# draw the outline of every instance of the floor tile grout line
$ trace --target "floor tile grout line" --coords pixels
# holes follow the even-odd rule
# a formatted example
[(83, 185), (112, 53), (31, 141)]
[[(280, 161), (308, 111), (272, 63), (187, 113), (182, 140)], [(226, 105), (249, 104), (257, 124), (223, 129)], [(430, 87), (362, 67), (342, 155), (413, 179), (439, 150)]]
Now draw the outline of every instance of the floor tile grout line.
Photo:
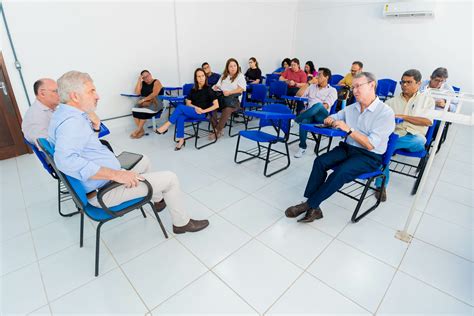
[[(22, 184), (22, 180), (19, 176), (19, 180), (22, 193), (22, 199), (25, 206), (25, 210), (26, 216), (28, 223), (30, 237), (32, 242), (35, 255), (36, 259), (35, 263), (38, 270), (42, 285), (43, 291), (50, 312), (52, 315), (52, 309), (49, 302), (49, 297), (44, 280), (43, 274), (40, 266), (38, 253), (35, 240), (33, 237), (33, 234), (31, 228), (31, 223), (30, 221), (28, 212), (26, 210), (26, 203), (24, 198), (25, 194), (25, 192), (23, 192)], [(19, 175), (19, 171), (18, 162), (17, 158), (15, 158), (15, 163), (18, 176)]]
[(428, 245), (432, 246), (432, 247), (442, 251), (443, 252), (456, 257), (465, 261), (472, 263), (474, 263), (474, 260), (471, 260), (464, 257), (460, 255), (446, 249), (440, 247), (417, 237), (413, 235), (412, 239), (415, 239)]
[(445, 218), (440, 217), (439, 215), (428, 212), (425, 212), (426, 214), (439, 220), (458, 227), (459, 228), (463, 228), (461, 229), (472, 231), (474, 234), (474, 226), (469, 227), (465, 226), (460, 225), (462, 224), (457, 223)]
[(474, 301), (472, 304), (465, 301), (442, 289), (439, 288), (423, 280), (418, 278), (418, 277), (407, 272), (403, 270), (399, 269), (398, 271), (397, 269), (397, 273), (401, 273), (405, 274), (410, 277), (422, 283), (427, 286), (440, 292), (454, 299), (459, 302), (471, 307), (474, 308)]
[(123, 267), (121, 266), (111, 250), (104, 240), (103, 241), (102, 236), (100, 239), (104, 245), (103, 245), (108, 251), (110, 256), (112, 257), (116, 264), (118, 269), (119, 269), (130, 285), (135, 293), (146, 309), (150, 314), (151, 312), (151, 311), (149, 307), (141, 296), (140, 294), (133, 284), (128, 276), (123, 269)]

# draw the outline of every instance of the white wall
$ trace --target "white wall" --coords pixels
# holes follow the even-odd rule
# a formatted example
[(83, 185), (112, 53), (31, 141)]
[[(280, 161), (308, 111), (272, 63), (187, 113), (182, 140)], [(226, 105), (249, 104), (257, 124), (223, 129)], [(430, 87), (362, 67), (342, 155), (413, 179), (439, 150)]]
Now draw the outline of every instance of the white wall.
[(295, 52), (303, 62), (310, 59), (316, 62), (316, 65), (329, 67), (333, 73), (346, 74), (353, 60), (363, 60), (365, 70), (373, 72), (378, 78), (391, 78), (398, 81), (405, 70), (415, 68), (421, 71), (423, 78), (427, 79), (433, 70), (440, 66), (448, 68), (450, 83), (470, 92), (474, 91), (473, 74), (473, 1), (445, 1), (435, 3), (435, 18), (403, 18), (389, 19), (382, 16), (383, 4), (391, 1), (355, 1), (351, 2), (317, 1), (303, 0), (299, 3), (297, 17), (297, 33), (295, 43)]
[(271, 72), (280, 65), (283, 58), (292, 55), (295, 26), (296, 2), (259, 1), (205, 2), (200, 1), (190, 2), (177, 2), (177, 27), (179, 43), (179, 50), (180, 70), (182, 81), (191, 82), (194, 69), (206, 61), (210, 63), (214, 72), (222, 73), (224, 69), (227, 58), (233, 57), (238, 60), (243, 72), (248, 68), (248, 58), (254, 56), (259, 62), (259, 66), (264, 74)]
[[(185, 1), (105, 2), (92, 1), (65, 2), (53, 1), (4, 1), (4, 8), (31, 99), (35, 99), (31, 87), (36, 79), (43, 77), (57, 78), (65, 72), (73, 69), (91, 73), (101, 98), (98, 109), (99, 116), (103, 118), (113, 117), (130, 113), (130, 101), (118, 94), (132, 91), (140, 70), (147, 69), (166, 86), (173, 86), (192, 81), (193, 70), (205, 60), (212, 64), (214, 71), (221, 72), (228, 57), (236, 57), (244, 70), (248, 68), (247, 59), (253, 55), (260, 61), (263, 72), (273, 71), (285, 56), (291, 56), (296, 20), (296, 2), (291, 0), (281, 2), (269, 1), (244, 1), (222, 2)], [(1, 25), (2, 50), (21, 113), (27, 110), (27, 104), (14, 63), (13, 55), (6, 41), (6, 32)]]

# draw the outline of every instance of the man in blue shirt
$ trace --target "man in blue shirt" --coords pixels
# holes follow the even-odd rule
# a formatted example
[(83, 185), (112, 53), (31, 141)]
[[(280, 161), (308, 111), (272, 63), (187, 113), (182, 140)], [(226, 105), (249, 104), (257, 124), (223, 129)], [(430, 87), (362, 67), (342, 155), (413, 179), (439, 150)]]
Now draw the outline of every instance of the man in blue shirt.
[[(66, 174), (79, 180), (87, 193), (89, 203), (100, 208), (97, 198), (97, 190), (106, 185), (110, 180), (123, 184), (105, 194), (103, 200), (105, 204), (111, 207), (126, 201), (147, 195), (147, 186), (139, 180), (147, 179), (154, 189), (152, 198), (156, 207), (161, 208), (159, 204), (163, 197), (169, 208), (173, 223), (173, 233), (193, 232), (201, 230), (208, 226), (209, 222), (205, 220), (194, 220), (189, 218), (182, 204), (183, 200), (177, 177), (174, 173), (168, 171), (160, 172), (147, 172), (139, 174), (137, 169), (127, 170), (122, 170), (119, 162), (112, 152), (100, 143), (92, 128), (88, 113), (95, 111), (99, 98), (92, 80), (88, 74), (75, 71), (70, 71), (62, 76), (58, 81), (58, 86), (61, 103), (57, 108), (52, 117), (49, 128), (49, 140), (55, 147), (54, 161), (59, 170)], [(139, 168), (145, 170), (149, 168)]]
[[(286, 217), (294, 218), (306, 212), (305, 216), (297, 222), (310, 222), (323, 217), (320, 204), (328, 198), (345, 184), (353, 180), (361, 174), (374, 171), (381, 167), (382, 155), (386, 150), (389, 137), (395, 128), (395, 118), (393, 110), (378, 99), (375, 94), (376, 78), (372, 73), (362, 72), (353, 77), (352, 88), (357, 102), (323, 120), (326, 125), (338, 128), (347, 133), (346, 140), (330, 151), (316, 158), (304, 194), (307, 200), (301, 204), (289, 207), (285, 212)], [(327, 171), (335, 166), (339, 167), (328, 176)]]
[(213, 73), (209, 64), (210, 63), (204, 62), (201, 67), (204, 71), (207, 77), (208, 83), (209, 86), (211, 87), (216, 84), (219, 80), (220, 79), (220, 75), (216, 73)]

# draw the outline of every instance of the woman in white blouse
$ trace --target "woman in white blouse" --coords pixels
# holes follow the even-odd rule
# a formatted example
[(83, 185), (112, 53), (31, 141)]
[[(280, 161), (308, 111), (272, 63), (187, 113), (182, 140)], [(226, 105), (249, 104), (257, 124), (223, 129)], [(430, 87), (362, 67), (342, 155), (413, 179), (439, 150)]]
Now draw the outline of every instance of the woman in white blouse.
[(231, 58), (226, 61), (225, 69), (217, 84), (213, 86), (213, 90), (216, 91), (217, 97), (218, 95), (219, 107), (222, 113), (218, 121), (217, 119), (217, 115), (214, 111), (212, 119), (212, 123), (216, 130), (217, 137), (221, 137), (223, 134), (223, 129), (231, 114), (240, 108), (241, 93), (246, 90), (246, 81), (244, 76), (236, 59)]

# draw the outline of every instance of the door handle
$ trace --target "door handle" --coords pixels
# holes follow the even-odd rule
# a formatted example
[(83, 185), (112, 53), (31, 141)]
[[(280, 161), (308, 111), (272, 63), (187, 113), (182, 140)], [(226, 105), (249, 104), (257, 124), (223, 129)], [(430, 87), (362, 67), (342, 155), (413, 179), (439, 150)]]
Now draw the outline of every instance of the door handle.
[(8, 96), (7, 87), (4, 82), (1, 82), (0, 80), (0, 89), (2, 89), (5, 96)]

